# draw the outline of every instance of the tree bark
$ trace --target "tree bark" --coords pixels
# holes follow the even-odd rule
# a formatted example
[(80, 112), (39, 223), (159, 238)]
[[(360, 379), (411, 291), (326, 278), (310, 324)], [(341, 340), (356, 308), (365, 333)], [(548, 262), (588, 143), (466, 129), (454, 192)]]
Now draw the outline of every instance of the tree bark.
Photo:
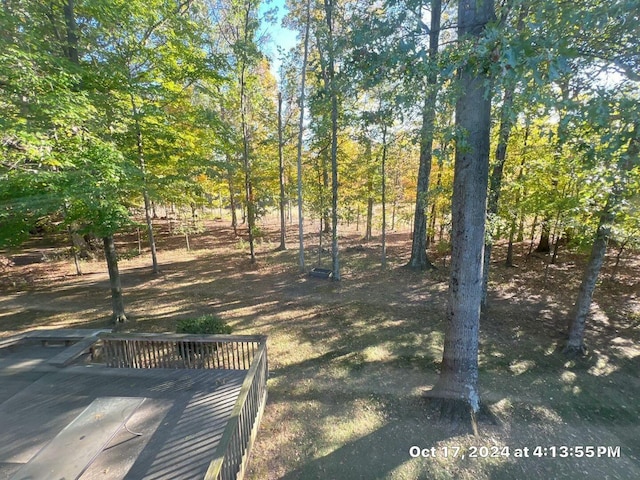
[[(516, 230), (516, 223), (521, 212), (520, 202), (521, 196), (519, 188), (516, 192), (510, 228), (509, 238), (507, 254), (505, 263), (507, 267), (514, 267), (513, 258), (513, 243)], [(530, 135), (530, 123), (528, 118), (526, 122), (523, 148), (521, 152), (521, 159), (516, 182), (520, 186), (524, 172), (524, 167), (527, 156), (529, 133)], [(520, 215), (521, 221), (521, 225), (523, 225), (523, 214)], [(521, 239), (517, 241), (523, 241)]]
[(298, 139), (297, 156), (297, 184), (298, 206), (299, 242), (299, 266), (300, 272), (305, 272), (304, 242), (303, 219), (302, 173), (302, 156), (304, 123), (305, 95), (306, 67), (307, 69), (308, 54), (309, 33), (310, 25), (310, 0), (307, 0), (306, 9), (306, 19), (304, 41), (303, 63), (301, 75), (301, 86), (299, 107), (300, 111)]
[[(513, 97), (515, 89), (515, 84), (505, 87), (501, 111), (499, 136), (495, 156), (496, 161), (493, 168), (489, 184), (489, 189), (487, 207), (487, 216), (490, 222), (494, 221), (498, 211), (501, 186), (509, 138), (514, 122), (514, 118), (512, 114), (513, 104)], [(493, 232), (490, 230), (486, 236), (485, 240), (483, 264), (482, 305), (483, 311), (487, 306), (487, 295), (491, 253), (493, 242)]]
[(278, 248), (280, 250), (286, 250), (286, 230), (285, 207), (286, 200), (285, 195), (285, 182), (283, 154), (282, 116), (282, 96), (281, 92), (278, 92), (278, 148), (279, 166), (280, 200), (279, 204), (280, 210), (280, 244)]
[(147, 184), (147, 175), (144, 154), (144, 150), (142, 134), (139, 117), (139, 111), (137, 107), (133, 93), (130, 96), (132, 111), (135, 123), (138, 160), (139, 167), (142, 175), (142, 189), (145, 213), (145, 217), (147, 228), (152, 259), (152, 271), (155, 275), (159, 273), (159, 268), (157, 258), (156, 246), (153, 229), (153, 222), (151, 212), (151, 204), (148, 193)]
[[(254, 264), (256, 260), (254, 236), (255, 232), (255, 204), (253, 196), (253, 184), (251, 168), (249, 139), (248, 110), (248, 101), (246, 91), (246, 74), (247, 66), (245, 60), (241, 60), (240, 73), (239, 79), (240, 83), (240, 106), (242, 137), (242, 155), (244, 171), (246, 217), (250, 250), (250, 262)], [(250, 35), (251, 9), (251, 4), (248, 4), (244, 12), (244, 42), (248, 45), (251, 41)]]
[(612, 274), (611, 272), (610, 280), (613, 281), (615, 280), (617, 275), (621, 258), (624, 251), (630, 239), (628, 238), (627, 238), (619, 245), (614, 264)]
[(112, 315), (111, 319), (114, 324), (123, 323), (128, 320), (125, 311), (122, 292), (118, 263), (117, 253), (116, 253), (113, 235), (109, 235), (104, 237), (103, 238), (104, 249), (108, 270), (110, 283), (112, 302)]
[[(432, 202), (430, 216), (430, 227), (427, 233), (427, 245), (435, 243), (435, 235), (437, 214), (436, 203), (436, 198), (432, 198)], [(436, 191), (439, 191), (442, 183), (442, 177), (443, 161), (442, 157), (446, 155), (447, 147), (445, 143), (442, 149), (444, 154), (438, 158), (438, 172), (436, 178)], [(443, 223), (441, 220), (440, 225), (439, 241), (442, 241)]]
[(527, 256), (531, 255), (533, 248), (535, 237), (535, 233), (537, 226), (538, 215), (536, 214), (532, 223), (530, 238), (529, 246)]
[(408, 266), (415, 270), (422, 270), (434, 268), (427, 255), (427, 225), (426, 210), (432, 160), (432, 153), (435, 119), (435, 112), (437, 96), (438, 71), (436, 66), (439, 42), (441, 15), (441, 0), (431, 0), (431, 21), (429, 37), (429, 56), (430, 68), (427, 77), (427, 87), (428, 91), (422, 109), (422, 124), (420, 138), (420, 153), (418, 177), (411, 255)]
[[(327, 166), (327, 158), (323, 153), (322, 158), (322, 184), (321, 195), (323, 195), (328, 191), (329, 187), (329, 172)], [(327, 206), (322, 209), (323, 225), (323, 233), (330, 233), (331, 224), (330, 219), (330, 208)], [(322, 202), (324, 205), (324, 197)]]
[(549, 263), (555, 265), (560, 242), (562, 238), (562, 232), (559, 228), (562, 212), (560, 209), (557, 213), (554, 228), (554, 238), (552, 255)]
[(617, 165), (618, 177), (613, 185), (605, 206), (601, 212), (599, 222), (588, 263), (581, 284), (573, 315), (570, 319), (568, 329), (568, 339), (563, 351), (567, 356), (573, 356), (584, 353), (586, 349), (584, 341), (584, 335), (587, 317), (589, 313), (596, 284), (605, 256), (608, 243), (616, 214), (615, 208), (623, 198), (630, 171), (638, 164), (640, 147), (640, 124), (636, 123), (626, 154), (622, 155)]
[(510, 225), (510, 232), (509, 236), (508, 243), (507, 253), (505, 261), (505, 266), (510, 267), (514, 267), (513, 258), (513, 242), (515, 234), (515, 218)]
[(333, 12), (334, 0), (324, 0), (325, 16), (328, 29), (328, 54), (327, 77), (326, 79), (331, 101), (331, 167), (332, 201), (331, 211), (332, 223), (332, 281), (341, 281), (340, 273), (339, 258), (338, 235), (338, 165), (337, 161), (338, 133), (338, 102), (335, 72), (335, 43), (333, 35)]
[(548, 215), (545, 216), (541, 223), (541, 234), (540, 239), (538, 245), (535, 250), (535, 252), (542, 253), (546, 253), (550, 252), (550, 219)]
[(373, 210), (374, 206), (373, 189), (374, 185), (373, 174), (371, 170), (372, 160), (372, 148), (371, 141), (365, 135), (365, 160), (367, 168), (367, 181), (366, 185), (367, 201), (367, 207), (365, 223), (365, 232), (364, 241), (369, 243), (372, 239), (372, 232)]
[(82, 272), (78, 256), (78, 250), (75, 244), (74, 237), (75, 233), (70, 225), (69, 227), (68, 225), (67, 230), (69, 237), (71, 251), (77, 276), (81, 276)]
[[(518, 81), (506, 81), (500, 116), (500, 127), (495, 156), (496, 161), (490, 178), (487, 211), (487, 216), (492, 224), (497, 216), (500, 197), (504, 166), (506, 160), (508, 143), (516, 118), (513, 111), (513, 100)], [(485, 246), (483, 266), (482, 309), (487, 309), (487, 294), (491, 255), (493, 243), (493, 225), (485, 239)], [(518, 32), (522, 29), (528, 9), (527, 3), (520, 5), (517, 23)], [(495, 238), (501, 238), (500, 223)], [(510, 241), (512, 241), (512, 233), (510, 233)]]
[[(440, 376), (429, 396), (441, 399), (445, 414), (450, 415), (460, 411), (460, 407), (470, 409), (472, 427), (475, 413), (480, 409), (480, 398), (478, 388), (478, 352), (480, 309), (482, 290), (482, 272), (489, 162), (491, 101), (490, 96), (490, 79), (486, 71), (479, 71), (472, 65), (483, 63), (470, 61), (459, 69), (460, 96), (456, 104), (456, 125), (459, 132), (465, 132), (464, 140), (456, 144), (452, 206), (452, 252), (443, 358)], [(493, 0), (459, 1), (458, 8), (458, 37), (462, 38), (470, 36), (478, 38), (483, 35), (485, 25), (494, 17)]]
[(233, 175), (230, 168), (228, 174), (229, 197), (231, 214), (231, 225), (233, 229), (235, 238), (238, 236), (237, 228), (238, 224), (237, 213), (237, 206), (235, 196), (235, 189), (233, 183)]
[(65, 20), (66, 28), (67, 45), (66, 49), (69, 60), (75, 64), (79, 64), (78, 43), (78, 38), (76, 33), (75, 0), (67, 0), (63, 8)]
[(370, 242), (372, 238), (372, 223), (374, 202), (372, 189), (371, 183), (368, 187), (367, 212), (365, 230), (365, 236), (364, 238), (365, 242)]
[(387, 126), (383, 125), (382, 147), (381, 176), (381, 191), (382, 213), (381, 251), (381, 267), (386, 269), (386, 167), (387, 145)]

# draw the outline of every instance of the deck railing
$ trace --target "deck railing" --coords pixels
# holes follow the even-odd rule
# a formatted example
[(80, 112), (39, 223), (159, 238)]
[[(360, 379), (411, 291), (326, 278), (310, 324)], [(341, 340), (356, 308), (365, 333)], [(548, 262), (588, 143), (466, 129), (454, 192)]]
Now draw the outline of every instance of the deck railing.
[(267, 398), (268, 365), (266, 336), (208, 335), (164, 334), (104, 334), (100, 336), (102, 343), (102, 356), (107, 366), (118, 368), (192, 368), (248, 370), (225, 430), (204, 478), (206, 480), (233, 480), (242, 479), (249, 459), (249, 453), (255, 439)]
[(216, 456), (211, 463), (205, 476), (205, 480), (230, 480), (243, 478), (248, 461), (251, 448), (255, 439), (267, 398), (267, 382), (268, 370), (266, 341), (258, 348), (250, 369), (244, 381), (238, 398), (224, 432), (217, 450)]
[(200, 335), (178, 334), (104, 334), (100, 336), (102, 343), (102, 356), (107, 366), (118, 368), (196, 368), (248, 370), (259, 346), (266, 341), (266, 337), (257, 335)]

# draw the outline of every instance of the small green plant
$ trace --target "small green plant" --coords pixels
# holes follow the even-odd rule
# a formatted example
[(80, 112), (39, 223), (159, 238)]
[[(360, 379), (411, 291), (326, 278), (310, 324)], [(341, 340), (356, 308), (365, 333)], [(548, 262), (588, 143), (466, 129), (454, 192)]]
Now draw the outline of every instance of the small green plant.
[(237, 242), (236, 247), (238, 250), (245, 250), (247, 246), (247, 244), (241, 236), (238, 240), (238, 244)]
[(176, 333), (197, 334), (230, 334), (232, 330), (231, 328), (225, 321), (214, 315), (205, 315), (195, 318), (182, 320), (177, 323)]
[(264, 231), (259, 227), (258, 226), (254, 226), (254, 227), (252, 230), (253, 238), (256, 239), (262, 239), (266, 235)]
[(140, 253), (137, 248), (133, 249), (129, 249), (125, 251), (119, 252), (118, 253), (118, 260), (129, 260), (137, 257), (141, 254)]

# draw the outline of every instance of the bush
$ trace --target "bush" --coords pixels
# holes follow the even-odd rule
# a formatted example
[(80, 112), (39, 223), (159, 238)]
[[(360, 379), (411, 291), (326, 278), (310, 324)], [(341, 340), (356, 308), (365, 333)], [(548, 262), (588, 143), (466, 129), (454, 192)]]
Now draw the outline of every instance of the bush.
[(230, 326), (220, 318), (213, 315), (205, 315), (192, 319), (186, 319), (178, 322), (176, 331), (177, 333), (196, 334), (230, 334), (232, 330)]

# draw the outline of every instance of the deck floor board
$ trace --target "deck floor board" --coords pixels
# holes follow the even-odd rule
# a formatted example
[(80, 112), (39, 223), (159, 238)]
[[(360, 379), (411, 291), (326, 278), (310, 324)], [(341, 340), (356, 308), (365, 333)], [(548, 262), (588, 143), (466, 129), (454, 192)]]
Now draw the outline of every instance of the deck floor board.
[[(121, 429), (80, 478), (84, 480), (101, 479), (117, 480), (126, 478), (140, 480), (202, 478), (223, 432), (247, 372), (235, 370), (171, 369), (117, 369), (94, 365), (79, 365), (60, 368), (48, 365), (46, 360), (59, 352), (58, 348), (25, 345), (3, 354), (0, 364), (0, 381), (11, 386), (11, 393), (0, 397), (0, 480), (10, 479), (19, 466), (28, 462), (90, 404), (98, 397), (138, 397), (146, 399), (127, 422), (127, 429)], [(37, 355), (30, 362), (28, 353), (30, 348)]]

